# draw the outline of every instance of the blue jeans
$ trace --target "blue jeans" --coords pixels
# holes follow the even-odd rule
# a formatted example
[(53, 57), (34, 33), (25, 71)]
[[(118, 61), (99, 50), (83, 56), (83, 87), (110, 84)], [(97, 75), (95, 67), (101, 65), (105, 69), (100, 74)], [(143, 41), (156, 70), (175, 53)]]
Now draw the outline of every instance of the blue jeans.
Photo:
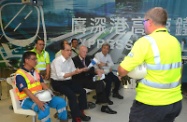
[(182, 107), (182, 102), (180, 101), (177, 102), (169, 105), (159, 106), (153, 106), (144, 104), (139, 102), (135, 100), (131, 108), (131, 109), (129, 117), (129, 122), (174, 122), (175, 118), (180, 114)]

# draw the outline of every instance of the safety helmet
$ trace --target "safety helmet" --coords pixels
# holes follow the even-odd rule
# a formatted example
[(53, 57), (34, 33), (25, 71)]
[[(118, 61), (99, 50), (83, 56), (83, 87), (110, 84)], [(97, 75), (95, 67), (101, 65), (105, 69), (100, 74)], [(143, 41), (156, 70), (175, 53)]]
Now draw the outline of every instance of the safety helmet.
[(127, 75), (132, 78), (135, 79), (143, 79), (146, 75), (147, 74), (146, 65), (144, 64), (137, 66), (134, 70), (130, 71)]
[(47, 102), (51, 100), (52, 98), (52, 97), (51, 93), (47, 90), (42, 90), (38, 92), (34, 95), (41, 101), (46, 102)]

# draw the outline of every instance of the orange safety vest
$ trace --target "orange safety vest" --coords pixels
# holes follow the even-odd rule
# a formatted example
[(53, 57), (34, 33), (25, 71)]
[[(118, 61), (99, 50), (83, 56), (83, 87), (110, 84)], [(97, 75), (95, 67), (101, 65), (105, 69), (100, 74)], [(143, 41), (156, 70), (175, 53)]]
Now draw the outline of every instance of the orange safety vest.
[[(27, 86), (27, 87), (33, 94), (37, 92), (38, 91), (42, 90), (42, 86), (41, 86), (39, 73), (35, 70), (34, 73), (34, 77), (31, 73), (30, 75), (30, 72), (26, 72), (26, 71), (22, 69), (18, 69), (16, 72), (16, 75), (20, 75), (25, 79)], [(18, 88), (16, 88), (15, 91), (17, 95), (19, 100), (22, 100), (26, 98), (27, 96), (28, 98), (27, 93), (26, 95), (24, 91), (22, 91), (20, 92)]]

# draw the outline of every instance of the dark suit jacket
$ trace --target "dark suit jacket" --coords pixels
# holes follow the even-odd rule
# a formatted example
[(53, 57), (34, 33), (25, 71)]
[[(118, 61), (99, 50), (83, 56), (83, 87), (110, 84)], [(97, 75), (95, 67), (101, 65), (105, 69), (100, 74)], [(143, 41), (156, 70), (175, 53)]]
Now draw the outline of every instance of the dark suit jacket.
[[(79, 80), (87, 78), (92, 79), (92, 78), (95, 74), (95, 70), (93, 66), (92, 68), (90, 68), (87, 72), (83, 72), (79, 74), (73, 76), (73, 79)], [(72, 58), (76, 68), (84, 68), (84, 66), (82, 62), (79, 57), (80, 56), (74, 56), (76, 57)], [(88, 66), (90, 64), (91, 60), (91, 58), (87, 57), (86, 56), (85, 61), (86, 66)]]

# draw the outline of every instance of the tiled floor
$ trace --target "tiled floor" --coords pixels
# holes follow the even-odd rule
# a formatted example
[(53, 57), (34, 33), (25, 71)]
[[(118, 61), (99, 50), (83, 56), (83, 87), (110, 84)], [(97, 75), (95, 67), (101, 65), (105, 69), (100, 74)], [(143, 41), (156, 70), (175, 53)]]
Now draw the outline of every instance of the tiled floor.
[[(113, 115), (107, 114), (100, 112), (100, 106), (98, 105), (93, 109), (86, 110), (86, 114), (91, 116), (92, 117), (91, 122), (128, 122), (128, 120), (129, 110), (132, 104), (135, 94), (135, 90), (133, 89), (126, 89), (122, 88), (120, 91), (120, 93), (124, 95), (124, 99), (122, 100), (120, 100), (113, 98), (110, 99), (114, 102), (114, 105), (111, 105), (110, 107), (118, 112), (117, 114)], [(2, 83), (3, 90), (3, 94), (2, 99), (0, 102), (0, 122), (30, 122), (32, 121), (31, 117), (27, 117), (24, 115), (20, 115), (16, 114), (15, 115), (13, 111), (9, 109), (9, 107), (11, 104), (11, 102), (9, 96), (7, 96), (7, 88), (5, 82)], [(182, 111), (180, 115), (176, 120), (175, 122), (186, 122), (187, 120), (187, 98), (184, 98), (183, 101), (183, 107)], [(51, 109), (51, 114), (52, 122), (56, 122), (58, 121), (53, 118), (55, 111), (54, 109)], [(89, 97), (89, 100), (94, 101), (91, 97)], [(89, 96), (93, 96), (94, 93), (91, 93)], [(71, 122), (71, 120), (68, 121)], [(37, 122), (39, 122), (38, 120)]]

